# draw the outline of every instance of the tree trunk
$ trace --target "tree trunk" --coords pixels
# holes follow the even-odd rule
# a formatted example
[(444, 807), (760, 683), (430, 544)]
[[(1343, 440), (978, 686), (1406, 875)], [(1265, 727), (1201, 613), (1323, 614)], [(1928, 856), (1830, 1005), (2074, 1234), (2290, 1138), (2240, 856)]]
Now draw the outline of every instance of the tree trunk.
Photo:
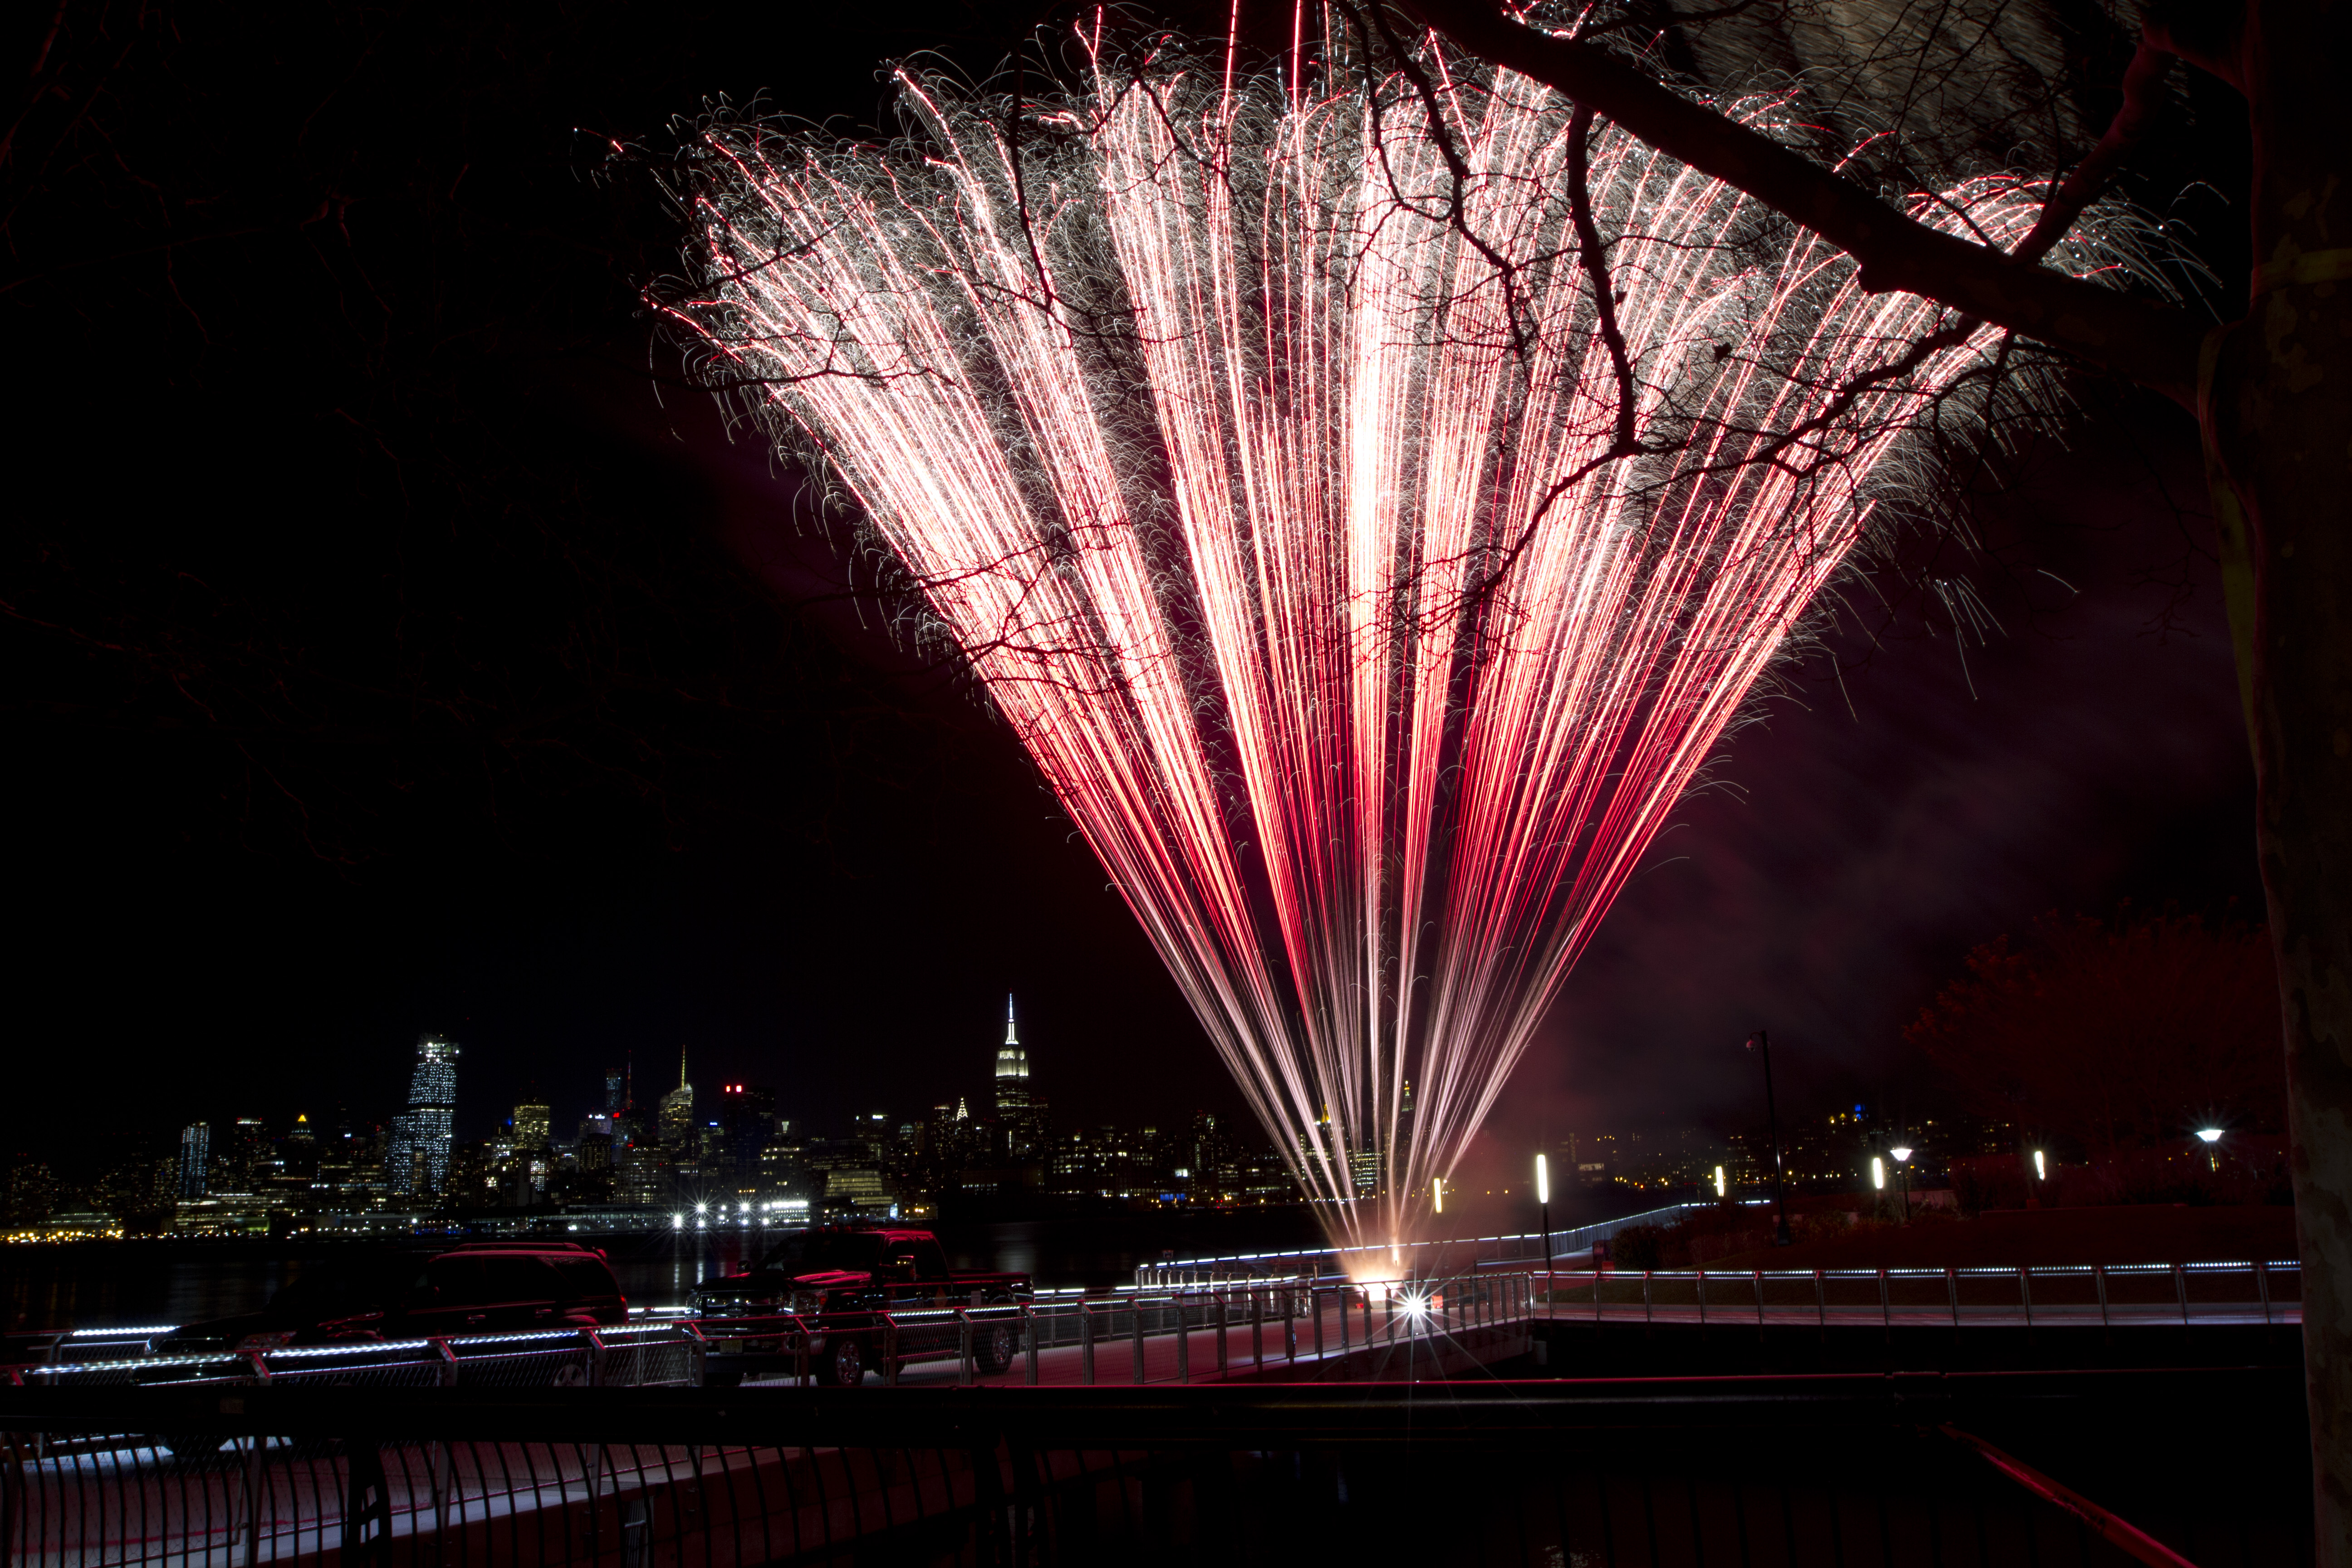
[(2308, 0), (2264, 0), (2250, 7), (2239, 60), (2253, 118), (2255, 297), (2248, 317), (2215, 335), (2203, 401), (2209, 447), (2242, 514), (2242, 546), (2224, 506), (2225, 571), (2239, 579), (2233, 600), (2258, 777), (2258, 845), (2282, 991), (2316, 1514), (2316, 1561), (2326, 1568), (2352, 1568), (2352, 190), (2347, 190), (2342, 68), (2352, 60), (2352, 8)]

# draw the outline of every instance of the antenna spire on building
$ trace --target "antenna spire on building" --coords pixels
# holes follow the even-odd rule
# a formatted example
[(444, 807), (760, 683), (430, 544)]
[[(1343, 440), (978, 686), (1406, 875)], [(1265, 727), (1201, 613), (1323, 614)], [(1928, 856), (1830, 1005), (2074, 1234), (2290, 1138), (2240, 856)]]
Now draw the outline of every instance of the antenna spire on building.
[(1008, 992), (1006, 1022), (1007, 1029), (1004, 1044), (1009, 1047), (1018, 1045), (1013, 994)]

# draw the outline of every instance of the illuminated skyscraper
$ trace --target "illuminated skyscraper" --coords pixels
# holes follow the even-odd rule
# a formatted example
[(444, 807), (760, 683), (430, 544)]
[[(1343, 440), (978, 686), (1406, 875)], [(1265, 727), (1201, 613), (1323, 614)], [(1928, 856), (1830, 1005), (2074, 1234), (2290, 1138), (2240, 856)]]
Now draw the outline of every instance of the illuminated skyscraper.
[(665, 1095), (660, 1102), (659, 1112), (660, 1135), (663, 1142), (675, 1149), (683, 1148), (697, 1129), (693, 1113), (694, 1094), (687, 1077), (686, 1048), (681, 1047), (679, 1081), (677, 1087)]
[(394, 1119), (386, 1162), (387, 1183), (394, 1193), (429, 1197), (442, 1193), (448, 1178), (453, 1131), (457, 1044), (426, 1034), (418, 1039), (406, 1111)]
[(208, 1194), (210, 1134), (208, 1123), (195, 1123), (183, 1129), (176, 1195), (184, 1199), (201, 1199)]
[(1025, 1052), (1019, 1043), (1013, 1008), (1013, 997), (1008, 993), (1005, 1039), (996, 1057), (995, 1070), (995, 1105), (1000, 1117), (1026, 1110), (1030, 1105), (1029, 1067)]
[(548, 1104), (535, 1098), (514, 1107), (512, 1121), (515, 1146), (521, 1151), (535, 1151), (550, 1144), (551, 1132), (551, 1111)]
[(1019, 1162), (1042, 1153), (1045, 1148), (1045, 1102), (1033, 1095), (1027, 1055), (1018, 1039), (1013, 996), (1008, 994), (1005, 1039), (995, 1058), (995, 1105), (1008, 1156)]

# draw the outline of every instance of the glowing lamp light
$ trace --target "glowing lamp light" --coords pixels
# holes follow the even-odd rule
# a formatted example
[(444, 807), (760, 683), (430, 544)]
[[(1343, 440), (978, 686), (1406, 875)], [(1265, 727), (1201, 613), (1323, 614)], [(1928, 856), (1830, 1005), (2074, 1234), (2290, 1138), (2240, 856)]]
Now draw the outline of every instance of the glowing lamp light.
[(2046, 1181), (2047, 1175), (2045, 1155), (2043, 1151), (2037, 1149), (2032, 1153), (2037, 1181)]
[(673, 1226), (678, 1228), (682, 1228), (685, 1222), (685, 1215), (681, 1214), (673, 1214)]
[(1419, 1321), (1426, 1317), (1428, 1312), (1428, 1300), (1424, 1295), (1408, 1294), (1402, 1298), (1402, 1311), (1410, 1321)]
[(1546, 1154), (1538, 1153), (1536, 1158), (1535, 1172), (1538, 1195), (1539, 1204), (1549, 1204), (1549, 1182), (1548, 1161)]
[(2214, 1127), (2198, 1129), (2195, 1135), (2207, 1145), (2216, 1144), (2222, 1136), (2222, 1129)]
[(1719, 1163), (1714, 1170), (1714, 1184), (1717, 1194), (1719, 1198), (1727, 1195), (1726, 1168)]
[(1888, 1152), (1897, 1163), (1906, 1163), (1914, 1152), (1909, 1146), (1896, 1146)]
[(1444, 1211), (1444, 1184), (1443, 1177), (1433, 1178), (1433, 1184), (1435, 1212), (1442, 1215)]
[(1872, 1181), (1874, 1188), (1883, 1191), (1886, 1185), (1885, 1163), (1880, 1157), (1873, 1156), (1871, 1162)]

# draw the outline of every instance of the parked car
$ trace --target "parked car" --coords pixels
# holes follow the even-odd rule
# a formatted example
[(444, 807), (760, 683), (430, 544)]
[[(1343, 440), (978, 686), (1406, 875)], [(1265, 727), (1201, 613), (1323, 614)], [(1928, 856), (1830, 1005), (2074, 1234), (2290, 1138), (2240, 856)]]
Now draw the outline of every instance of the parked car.
[(500, 1331), (548, 1326), (586, 1326), (626, 1321), (625, 1299), (604, 1253), (572, 1243), (520, 1241), (469, 1243), (434, 1257), (378, 1253), (306, 1272), (276, 1293), (262, 1310), (191, 1323), (152, 1343), (157, 1355), (181, 1355)]
[[(962, 1325), (946, 1313), (956, 1308), (1013, 1306), (1032, 1299), (1032, 1283), (1026, 1273), (952, 1270), (934, 1233), (917, 1229), (851, 1226), (817, 1228), (787, 1234), (749, 1270), (704, 1279), (694, 1293), (693, 1310), (703, 1321), (756, 1320), (791, 1315), (812, 1320), (805, 1352), (816, 1381), (832, 1386), (856, 1386), (868, 1370), (882, 1371), (886, 1342), (902, 1362), (959, 1352)], [(705, 1383), (722, 1385), (798, 1370), (800, 1356), (781, 1324), (761, 1334), (757, 1324), (743, 1332), (711, 1331), (713, 1354), (706, 1359)], [(1008, 1315), (981, 1320), (976, 1325), (973, 1357), (983, 1373), (1008, 1367), (1019, 1347), (1018, 1322)], [(909, 1315), (886, 1334), (879, 1314)]]

